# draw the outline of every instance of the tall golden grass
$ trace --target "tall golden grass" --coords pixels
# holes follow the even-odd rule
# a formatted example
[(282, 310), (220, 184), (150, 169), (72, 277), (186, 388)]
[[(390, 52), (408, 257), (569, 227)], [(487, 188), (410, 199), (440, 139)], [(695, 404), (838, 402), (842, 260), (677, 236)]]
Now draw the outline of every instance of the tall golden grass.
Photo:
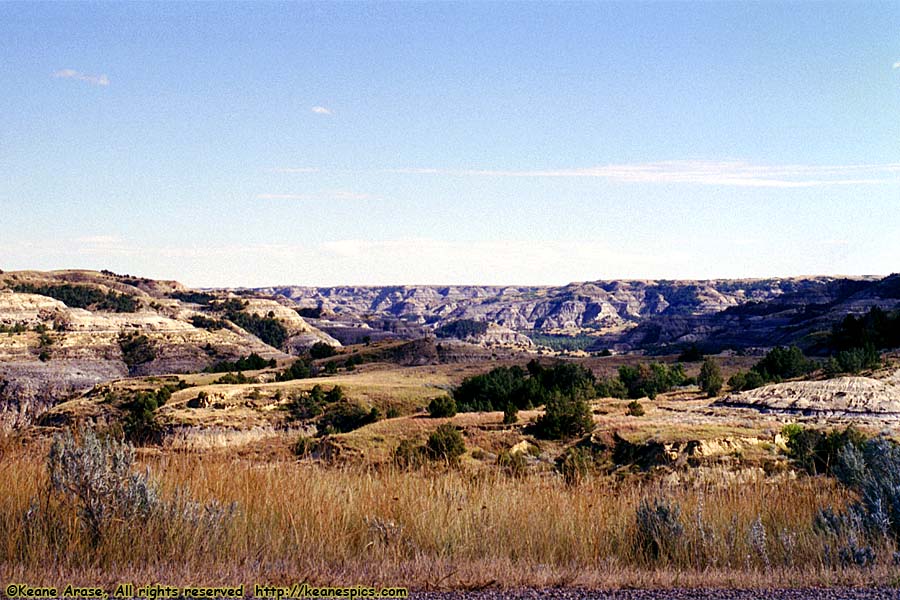
[[(6, 450), (0, 464), (0, 576), (5, 582), (111, 584), (121, 581), (162, 582), (178, 585), (246, 582), (397, 585), (426, 588), (508, 585), (664, 586), (679, 585), (729, 586), (891, 583), (893, 569), (887, 561), (869, 569), (841, 568), (824, 561), (824, 538), (811, 526), (820, 507), (846, 505), (847, 492), (826, 478), (732, 480), (724, 473), (720, 482), (674, 486), (657, 479), (592, 477), (573, 487), (548, 473), (512, 479), (501, 472), (473, 474), (455, 470), (404, 471), (392, 468), (332, 467), (307, 461), (282, 460), (264, 464), (213, 454), (161, 454), (144, 458), (147, 467), (169, 496), (180, 488), (199, 501), (235, 502), (239, 508), (224, 530), (217, 533), (189, 523), (158, 519), (112, 526), (98, 547), (92, 544), (72, 506), (49, 492), (44, 458), (33, 450)], [(663, 496), (680, 507), (684, 534), (667, 556), (654, 560), (637, 543), (636, 511), (641, 499)], [(766, 533), (761, 546), (759, 530), (758, 520)]]

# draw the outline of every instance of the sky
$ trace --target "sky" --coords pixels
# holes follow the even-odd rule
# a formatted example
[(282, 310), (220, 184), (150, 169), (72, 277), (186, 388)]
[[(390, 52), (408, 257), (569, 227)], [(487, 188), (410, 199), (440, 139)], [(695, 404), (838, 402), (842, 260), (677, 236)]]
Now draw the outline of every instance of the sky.
[(0, 270), (90, 268), (179, 281), (194, 286), (456, 284), (543, 285), (616, 278), (689, 279), (884, 274), (900, 269), (900, 2), (763, 2), (176, 3), (0, 3)]

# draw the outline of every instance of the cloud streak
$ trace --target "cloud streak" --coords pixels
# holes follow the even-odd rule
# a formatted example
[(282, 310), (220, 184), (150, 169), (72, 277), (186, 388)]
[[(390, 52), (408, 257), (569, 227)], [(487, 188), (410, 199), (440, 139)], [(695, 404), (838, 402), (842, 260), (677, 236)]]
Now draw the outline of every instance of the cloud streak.
[(323, 106), (314, 106), (311, 108), (311, 112), (322, 115), (333, 115), (332, 110)]
[(310, 167), (275, 167), (277, 168), (268, 169), (269, 172), (274, 173), (297, 174), (308, 174), (320, 172), (318, 168)]
[(845, 165), (759, 165), (743, 161), (672, 160), (655, 162), (611, 165), (571, 169), (524, 170), (409, 168), (386, 170), (391, 173), (429, 175), (495, 177), (540, 178), (596, 178), (621, 183), (654, 184), (684, 184), (716, 186), (779, 188), (802, 188), (875, 184), (900, 184), (900, 163)]
[(327, 200), (369, 200), (377, 198), (371, 194), (349, 190), (332, 190), (323, 192), (311, 193), (262, 193), (255, 196), (256, 200), (291, 200), (304, 201)]
[(108, 86), (110, 82), (106, 74), (94, 75), (90, 75), (71, 69), (63, 69), (53, 73), (53, 77), (61, 79), (71, 79), (86, 82), (98, 86)]
[(900, 69), (900, 61), (893, 63), (893, 69)]

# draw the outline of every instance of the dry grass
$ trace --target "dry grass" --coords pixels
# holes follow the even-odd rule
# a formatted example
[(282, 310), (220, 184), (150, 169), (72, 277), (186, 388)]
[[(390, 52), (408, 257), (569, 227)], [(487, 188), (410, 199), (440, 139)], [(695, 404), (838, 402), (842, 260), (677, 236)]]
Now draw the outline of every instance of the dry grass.
[[(204, 530), (156, 521), (115, 528), (99, 548), (92, 548), (74, 511), (44, 492), (47, 480), (42, 457), (31, 448), (6, 450), (0, 470), (0, 578), (52, 584), (67, 580), (90, 583), (163, 580), (172, 584), (309, 581), (319, 583), (406, 585), (414, 588), (479, 586), (493, 582), (503, 585), (667, 586), (672, 585), (790, 585), (891, 582), (891, 568), (887, 563), (865, 571), (832, 568), (823, 561), (823, 540), (812, 528), (813, 518), (820, 507), (845, 504), (847, 495), (826, 478), (768, 480), (763, 478), (737, 483), (723, 476), (715, 483), (668, 486), (656, 480), (592, 478), (577, 486), (566, 486), (559, 477), (544, 474), (515, 479), (500, 474), (437, 470), (407, 472), (389, 468), (334, 467), (283, 459), (268, 463), (244, 460), (224, 453), (186, 454), (164, 452), (145, 455), (145, 462), (167, 493), (182, 487), (199, 501), (236, 502), (240, 511), (215, 542)], [(685, 533), (668, 556), (654, 561), (637, 543), (635, 511), (642, 498), (664, 496), (680, 506)], [(53, 518), (29, 526), (23, 518), (34, 498), (39, 498)], [(768, 535), (763, 553), (752, 541), (751, 527), (759, 517)]]

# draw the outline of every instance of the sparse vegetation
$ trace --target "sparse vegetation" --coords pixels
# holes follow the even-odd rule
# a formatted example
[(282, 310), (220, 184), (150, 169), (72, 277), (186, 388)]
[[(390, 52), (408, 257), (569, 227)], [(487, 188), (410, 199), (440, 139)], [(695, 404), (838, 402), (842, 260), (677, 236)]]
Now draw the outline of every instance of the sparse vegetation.
[(200, 315), (193, 315), (190, 320), (193, 326), (211, 331), (219, 330), (227, 327), (227, 323), (221, 319), (215, 319)]
[(230, 372), (239, 372), (247, 370), (259, 370), (267, 368), (272, 368), (276, 366), (276, 361), (273, 359), (266, 360), (256, 353), (252, 353), (246, 357), (240, 358), (235, 361), (220, 361), (207, 368), (206, 371), (211, 373)]
[(81, 308), (94, 310), (125, 313), (137, 311), (140, 305), (139, 301), (130, 295), (109, 291), (104, 291), (96, 287), (71, 284), (55, 284), (39, 285), (27, 283), (20, 283), (12, 287), (14, 292), (36, 294), (50, 297), (60, 301), (72, 308)]
[(169, 297), (184, 302), (205, 305), (209, 305), (217, 300), (217, 296), (211, 293), (195, 291), (176, 291), (168, 294)]
[(282, 382), (313, 377), (315, 374), (312, 365), (306, 360), (301, 358), (296, 360), (286, 369), (277, 376), (277, 380)]
[(151, 341), (146, 335), (133, 332), (129, 333), (124, 333), (119, 336), (118, 341), (125, 364), (131, 369), (152, 361), (156, 358), (156, 351)]
[(337, 353), (334, 347), (324, 342), (317, 342), (311, 346), (309, 350), (309, 355), (313, 360), (328, 358), (336, 355)]
[(439, 338), (451, 338), (464, 339), (472, 337), (478, 337), (484, 335), (488, 329), (488, 323), (483, 321), (478, 321), (466, 319), (451, 322), (441, 326), (435, 330), (435, 335)]
[(776, 347), (771, 350), (747, 372), (738, 372), (728, 379), (728, 385), (734, 391), (744, 391), (757, 388), (768, 383), (777, 383), (783, 380), (799, 377), (812, 371), (816, 366), (813, 362), (807, 359), (800, 348), (792, 346), (790, 347)]
[(653, 399), (659, 394), (667, 392), (676, 387), (684, 384), (687, 378), (683, 366), (679, 363), (669, 366), (660, 363), (642, 364), (635, 366), (622, 365), (619, 369), (618, 377), (627, 392), (628, 397), (634, 399), (645, 397)]

